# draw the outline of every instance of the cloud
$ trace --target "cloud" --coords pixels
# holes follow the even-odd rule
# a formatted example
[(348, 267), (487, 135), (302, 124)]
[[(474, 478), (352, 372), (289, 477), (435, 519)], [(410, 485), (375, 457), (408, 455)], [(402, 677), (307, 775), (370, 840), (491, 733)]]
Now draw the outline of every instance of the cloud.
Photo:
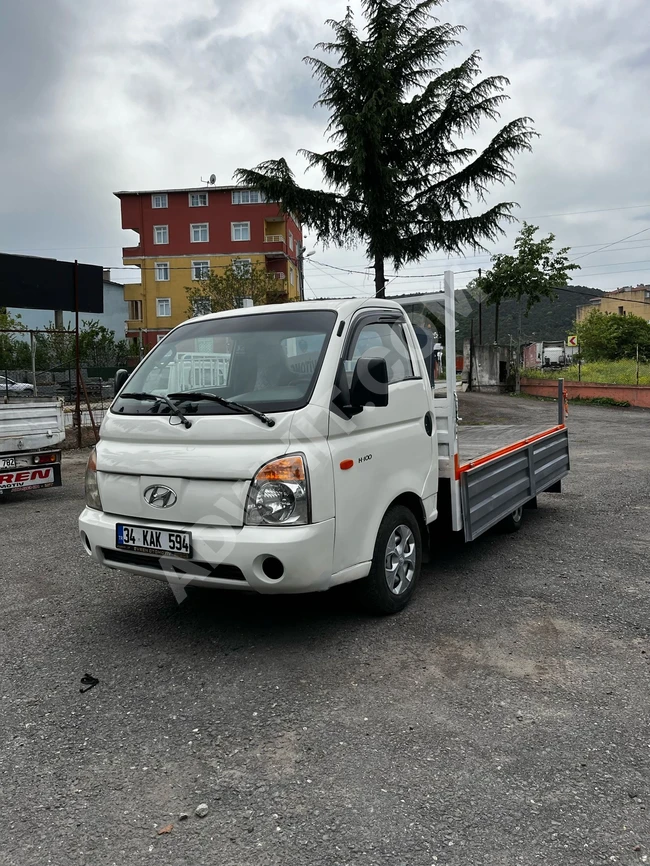
[[(229, 182), (235, 169), (271, 157), (286, 156), (301, 178), (306, 164), (294, 154), (300, 147), (323, 150), (326, 114), (313, 108), (319, 89), (301, 58), (329, 33), (324, 19), (344, 15), (347, 0), (275, 0), (186, 0), (180, 5), (151, 0), (79, 3), (75, 0), (23, 0), (5, 5), (0, 33), (0, 158), (5, 178), (0, 205), (0, 232), (4, 247), (120, 266), (120, 249), (129, 239), (120, 229), (119, 203), (111, 194), (116, 189), (191, 185), (214, 171), (220, 182)], [(650, 3), (638, 0), (491, 0), (489, 14), (474, 0), (452, 0), (437, 9), (439, 18), (467, 26), (453, 60), (480, 48), (485, 74), (505, 74), (512, 80), (503, 120), (531, 114), (541, 135), (532, 154), (516, 159), (517, 184), (496, 191), (490, 200), (513, 199), (521, 204), (520, 214), (582, 253), (637, 231), (650, 219), (644, 209), (547, 218), (543, 215), (650, 204), (650, 161), (647, 156), (650, 121), (644, 108), (650, 88), (650, 58), (646, 35), (650, 30)], [(609, 251), (580, 260), (586, 266), (577, 281), (605, 287), (647, 279), (647, 269), (626, 273), (626, 261), (642, 259), (643, 253)], [(338, 274), (339, 282), (313, 268), (310, 278), (317, 294), (371, 290), (362, 276)], [(330, 250), (319, 255), (331, 264), (363, 266), (363, 252)], [(433, 271), (445, 266), (441, 254), (431, 251)], [(461, 270), (488, 262), (474, 258), (454, 266)], [(497, 128), (487, 125), (476, 140), (483, 143)], [(414, 280), (408, 288), (428, 289), (430, 280)], [(306, 182), (317, 187), (321, 178), (310, 172)], [(506, 249), (514, 234), (511, 230), (498, 249)], [(419, 273), (432, 271), (425, 261)], [(634, 245), (643, 248), (644, 235)]]

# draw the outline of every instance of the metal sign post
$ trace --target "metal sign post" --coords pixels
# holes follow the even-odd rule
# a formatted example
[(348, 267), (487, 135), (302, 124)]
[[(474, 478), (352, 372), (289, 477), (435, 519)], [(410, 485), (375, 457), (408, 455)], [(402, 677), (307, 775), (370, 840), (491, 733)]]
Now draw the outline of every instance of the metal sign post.
[(74, 261), (74, 291), (75, 313), (75, 353), (76, 375), (75, 417), (77, 429), (77, 444), (80, 449), (82, 445), (81, 412), (81, 379), (80, 356), (79, 312), (78, 273), (78, 260)]

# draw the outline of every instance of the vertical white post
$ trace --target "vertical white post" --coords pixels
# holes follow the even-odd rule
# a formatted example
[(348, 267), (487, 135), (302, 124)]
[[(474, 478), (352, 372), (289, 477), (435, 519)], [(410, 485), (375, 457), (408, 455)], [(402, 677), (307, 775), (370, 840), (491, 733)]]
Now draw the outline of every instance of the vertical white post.
[[(447, 395), (451, 402), (455, 402), (456, 382), (456, 327), (455, 304), (454, 275), (453, 271), (446, 271), (444, 275), (445, 307), (445, 361), (447, 376)], [(455, 411), (454, 413), (454, 431), (455, 429)]]
[(455, 476), (455, 468), (458, 457), (456, 375), (456, 323), (455, 302), (454, 271), (446, 271), (444, 275), (445, 309), (445, 351), (447, 406), (450, 456), (452, 475), (450, 483), (452, 530), (457, 531), (463, 529), (462, 509), (460, 493), (460, 485)]

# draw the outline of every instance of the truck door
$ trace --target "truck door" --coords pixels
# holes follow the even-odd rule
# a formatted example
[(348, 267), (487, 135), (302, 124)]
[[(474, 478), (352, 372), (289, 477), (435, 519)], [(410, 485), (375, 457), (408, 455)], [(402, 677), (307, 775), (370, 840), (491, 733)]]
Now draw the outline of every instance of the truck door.
[(333, 463), (336, 513), (336, 530), (334, 560), (335, 573), (372, 558), (375, 541), (380, 522), (391, 502), (403, 493), (414, 493), (431, 504), (437, 490), (437, 455), (434, 450), (428, 381), (423, 380), (419, 361), (408, 344), (403, 315), (395, 311), (375, 311), (361, 313), (352, 323), (342, 356), (342, 368), (339, 375), (345, 375), (349, 385), (358, 359), (362, 357), (383, 357), (387, 361), (389, 389), (388, 405), (384, 407), (366, 406), (361, 413), (348, 418), (333, 405), (330, 415), (329, 445)]

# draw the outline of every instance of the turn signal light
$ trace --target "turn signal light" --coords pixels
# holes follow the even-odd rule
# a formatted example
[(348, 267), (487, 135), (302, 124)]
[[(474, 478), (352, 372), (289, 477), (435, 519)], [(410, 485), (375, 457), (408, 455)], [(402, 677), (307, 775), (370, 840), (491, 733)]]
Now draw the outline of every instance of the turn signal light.
[(302, 456), (293, 456), (275, 460), (262, 468), (257, 474), (256, 479), (257, 483), (270, 481), (277, 482), (304, 482), (305, 478), (305, 468)]

